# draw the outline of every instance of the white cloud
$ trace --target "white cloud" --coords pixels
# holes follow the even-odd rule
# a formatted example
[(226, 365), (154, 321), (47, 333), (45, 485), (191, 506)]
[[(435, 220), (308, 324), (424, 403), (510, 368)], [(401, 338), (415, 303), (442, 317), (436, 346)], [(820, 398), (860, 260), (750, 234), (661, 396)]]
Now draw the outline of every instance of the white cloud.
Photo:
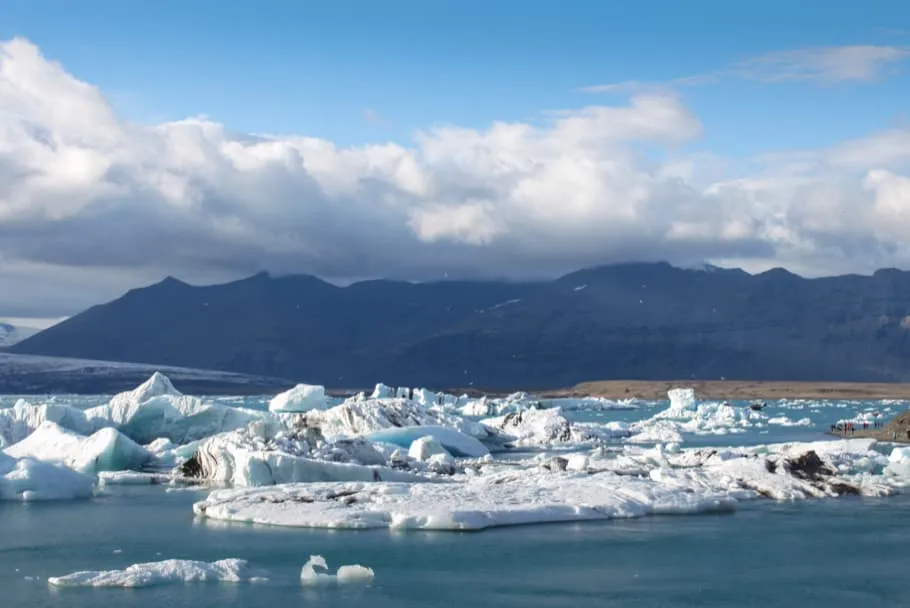
[(553, 113), (543, 125), (499, 122), (482, 131), (441, 125), (416, 134), (411, 145), (388, 144), (341, 147), (320, 138), (237, 134), (203, 117), (152, 126), (130, 124), (117, 117), (101, 93), (46, 59), (29, 42), (18, 39), (0, 45), (0, 315), (49, 317), (63, 315), (169, 273), (193, 280), (219, 280), (263, 270), (313, 273), (331, 279), (378, 276), (418, 279), (465, 276), (547, 276), (589, 265), (629, 260), (736, 261), (753, 268), (783, 265), (802, 272), (866, 271), (885, 264), (910, 265), (910, 201), (906, 172), (910, 158), (910, 131), (897, 129), (823, 150), (765, 156), (751, 173), (735, 172), (724, 160), (703, 152), (683, 153), (701, 134), (701, 124), (674, 94), (659, 91), (639, 94), (622, 106), (595, 106)]
[(635, 80), (582, 87), (581, 91), (592, 93), (631, 93), (647, 91), (662, 91), (739, 79), (770, 83), (805, 81), (828, 83), (855, 82), (870, 82), (880, 79), (887, 70), (910, 58), (910, 46), (853, 45), (810, 48), (768, 53), (736, 62), (727, 67), (699, 74), (677, 78), (662, 82), (648, 82)]

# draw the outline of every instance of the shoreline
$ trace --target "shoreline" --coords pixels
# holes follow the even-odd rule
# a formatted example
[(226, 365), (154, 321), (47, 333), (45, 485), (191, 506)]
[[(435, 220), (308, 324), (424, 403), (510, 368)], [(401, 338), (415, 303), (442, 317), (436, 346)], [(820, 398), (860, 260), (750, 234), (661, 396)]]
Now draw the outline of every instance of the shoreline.
[(544, 398), (594, 396), (615, 399), (637, 398), (650, 400), (667, 398), (667, 391), (673, 388), (693, 388), (698, 399), (721, 400), (765, 400), (788, 399), (872, 400), (889, 399), (910, 401), (910, 383), (799, 382), (775, 381), (737, 381), (733, 380), (715, 381), (636, 381), (613, 380), (581, 383), (568, 389), (539, 391), (535, 393)]

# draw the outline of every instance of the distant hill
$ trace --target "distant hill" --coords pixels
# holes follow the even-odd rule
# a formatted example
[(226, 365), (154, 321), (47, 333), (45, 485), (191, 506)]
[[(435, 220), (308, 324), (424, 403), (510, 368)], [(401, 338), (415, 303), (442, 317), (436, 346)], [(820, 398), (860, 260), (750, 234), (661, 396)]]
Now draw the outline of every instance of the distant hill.
[(92, 308), (13, 346), (10, 352), (177, 365), (282, 377), (340, 387), (369, 386), (378, 381), (403, 385), (549, 388), (591, 380), (628, 379), (709, 379), (837, 381), (910, 381), (910, 273), (886, 268), (873, 274), (806, 279), (779, 268), (753, 276), (743, 271), (709, 266), (686, 270), (660, 263), (616, 265), (578, 271), (553, 281), (530, 283), (486, 282), (442, 282), (417, 284), (379, 280), (338, 287), (311, 276), (270, 277), (267, 273), (222, 285), (192, 286), (172, 278)]
[(36, 334), (41, 330), (35, 328), (20, 326), (4, 322), (0, 322), (0, 348), (8, 347)]

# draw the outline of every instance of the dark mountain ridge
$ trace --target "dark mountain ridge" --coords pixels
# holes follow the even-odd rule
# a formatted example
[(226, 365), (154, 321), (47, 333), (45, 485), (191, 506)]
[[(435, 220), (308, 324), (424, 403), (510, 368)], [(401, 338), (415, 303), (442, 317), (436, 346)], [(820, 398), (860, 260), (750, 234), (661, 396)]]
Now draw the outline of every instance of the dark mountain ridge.
[(780, 268), (753, 275), (737, 269), (680, 269), (665, 263), (637, 263), (585, 269), (548, 282), (461, 282), (413, 283), (383, 280), (366, 281), (340, 287), (307, 275), (272, 277), (264, 273), (222, 285), (192, 286), (171, 277), (148, 287), (132, 290), (119, 299), (89, 309), (12, 347), (9, 352), (182, 366), (280, 377), (337, 387), (368, 386), (378, 381), (402, 385), (512, 387), (563, 387), (587, 380), (628, 379), (707, 379), (841, 381), (910, 381), (910, 272), (884, 268), (871, 276), (851, 275), (806, 279)]

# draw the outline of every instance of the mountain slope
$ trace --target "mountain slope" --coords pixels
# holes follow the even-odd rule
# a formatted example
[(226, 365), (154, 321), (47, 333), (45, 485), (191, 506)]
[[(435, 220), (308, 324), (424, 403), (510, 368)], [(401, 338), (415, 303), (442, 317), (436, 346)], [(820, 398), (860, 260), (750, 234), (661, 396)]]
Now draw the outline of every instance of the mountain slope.
[(130, 292), (118, 300), (92, 308), (14, 346), (12, 352), (178, 365), (277, 376), (335, 386), (367, 386), (377, 381), (438, 386), (555, 387), (593, 379), (709, 379), (898, 381), (910, 378), (910, 273), (887, 269), (872, 275), (805, 279), (779, 268), (757, 275), (717, 268), (681, 269), (665, 264), (626, 264), (578, 271), (550, 283), (449, 282), (418, 284), (373, 280), (340, 288), (310, 276), (272, 277), (263, 274), (223, 285), (194, 287), (173, 279)]

